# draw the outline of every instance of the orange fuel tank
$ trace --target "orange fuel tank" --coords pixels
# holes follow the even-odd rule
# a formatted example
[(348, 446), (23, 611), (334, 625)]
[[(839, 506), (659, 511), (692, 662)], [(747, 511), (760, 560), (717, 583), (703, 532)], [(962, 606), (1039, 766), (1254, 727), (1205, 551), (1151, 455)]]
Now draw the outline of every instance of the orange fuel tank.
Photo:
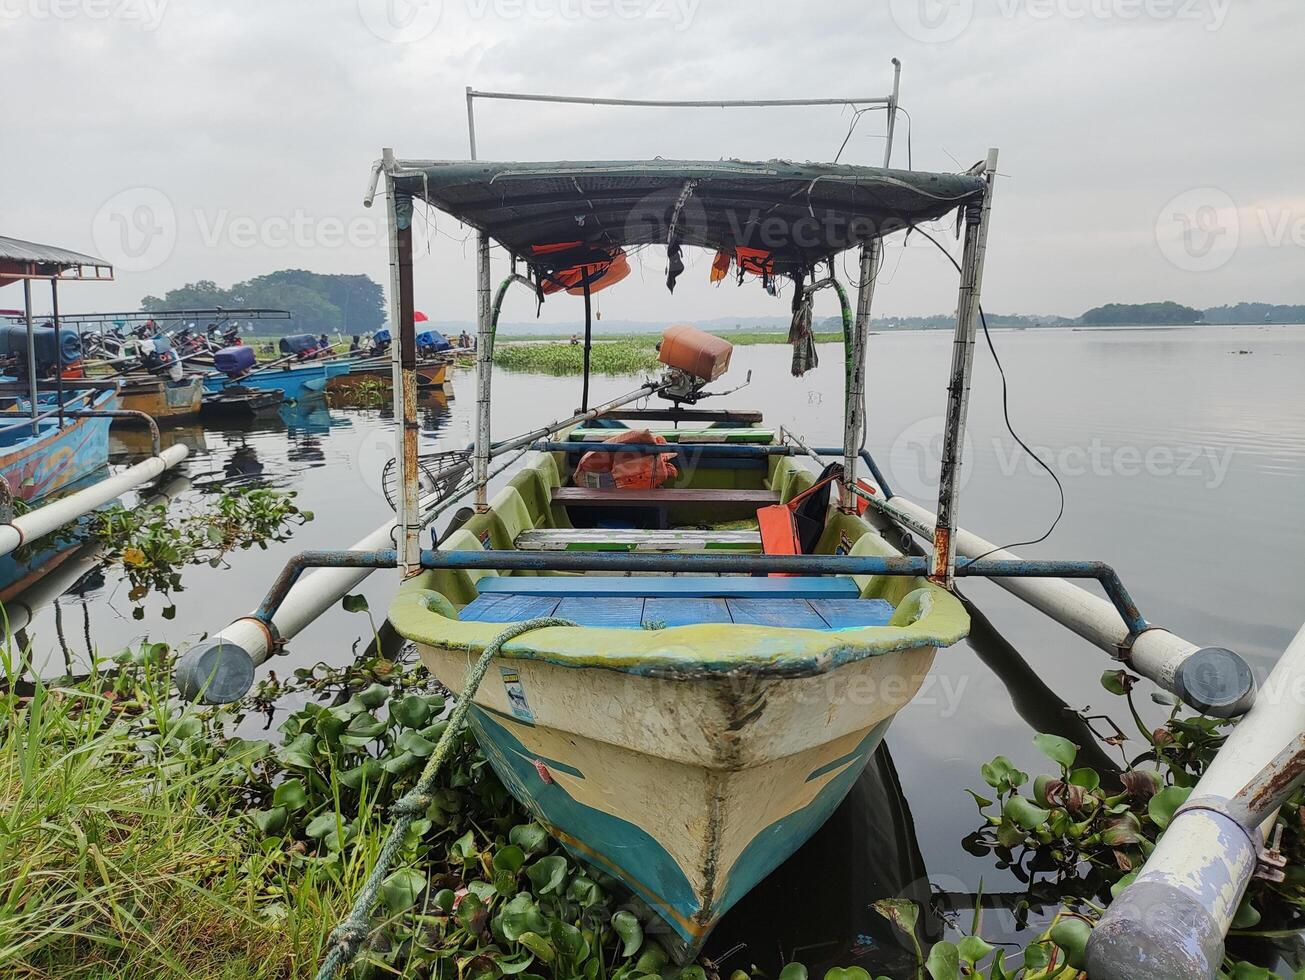
[(667, 328), (664, 332), (659, 354), (659, 362), (705, 381), (717, 380), (728, 369), (732, 353), (732, 344), (720, 338), (702, 331), (688, 324), (679, 324)]

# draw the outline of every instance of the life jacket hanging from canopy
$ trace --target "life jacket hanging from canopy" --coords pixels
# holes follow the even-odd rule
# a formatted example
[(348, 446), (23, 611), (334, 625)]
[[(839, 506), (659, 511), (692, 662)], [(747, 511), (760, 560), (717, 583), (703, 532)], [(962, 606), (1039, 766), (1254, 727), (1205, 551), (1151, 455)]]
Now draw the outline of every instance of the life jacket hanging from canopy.
[[(797, 555), (813, 553), (824, 530), (832, 484), (843, 477), (843, 466), (839, 463), (830, 463), (821, 473), (818, 479), (810, 488), (794, 497), (786, 504), (771, 505), (758, 510), (757, 515), (763, 553), (767, 555)], [(773, 577), (786, 577), (791, 573), (771, 573)]]
[(534, 262), (543, 295), (551, 295), (564, 290), (571, 295), (584, 295), (586, 283), (592, 295), (624, 280), (631, 272), (626, 252), (620, 248), (594, 248), (578, 242), (532, 246), (532, 258), (556, 257), (547, 262)]

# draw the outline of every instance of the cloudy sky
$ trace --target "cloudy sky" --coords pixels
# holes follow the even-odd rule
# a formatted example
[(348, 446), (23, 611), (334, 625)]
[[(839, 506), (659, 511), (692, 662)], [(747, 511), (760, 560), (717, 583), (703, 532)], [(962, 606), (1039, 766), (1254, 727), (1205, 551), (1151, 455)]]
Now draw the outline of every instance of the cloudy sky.
[[(0, 135), (0, 233), (100, 254), (118, 264), (116, 283), (68, 287), (66, 303), (72, 309), (133, 309), (142, 295), (203, 278), (225, 284), (284, 267), (386, 276), (382, 209), (361, 206), (369, 167), (383, 145), (413, 158), (463, 158), (467, 150), (464, 88), (668, 98), (861, 97), (887, 93), (893, 56), (903, 61), (902, 102), (913, 123), (901, 126), (893, 161), (916, 169), (957, 170), (1000, 147), (1000, 173), (984, 288), (989, 311), (1075, 314), (1102, 302), (1172, 299), (1197, 306), (1256, 300), (1305, 303), (1304, 6), (1291, 0), (594, 0), (0, 0), (0, 72), (8, 106)], [(846, 109), (651, 110), (482, 103), (477, 122), (483, 159), (686, 158), (833, 159), (851, 121)], [(753, 288), (709, 287), (708, 256), (696, 257), (673, 298), (661, 284), (663, 257), (649, 252), (631, 280), (601, 297), (607, 318), (663, 320), (785, 313), (786, 305)], [(886, 316), (953, 310), (956, 277), (943, 258), (919, 238), (889, 251), (875, 305)], [(473, 257), (466, 230), (446, 217), (422, 248), (416, 303), (436, 320), (473, 317)], [(881, 163), (883, 114), (867, 113), (843, 156), (846, 163)], [(559, 298), (544, 308), (546, 321), (578, 316), (578, 302)], [(528, 319), (532, 304), (522, 295), (508, 318)], [(0, 307), (19, 305), (18, 287), (7, 288)]]

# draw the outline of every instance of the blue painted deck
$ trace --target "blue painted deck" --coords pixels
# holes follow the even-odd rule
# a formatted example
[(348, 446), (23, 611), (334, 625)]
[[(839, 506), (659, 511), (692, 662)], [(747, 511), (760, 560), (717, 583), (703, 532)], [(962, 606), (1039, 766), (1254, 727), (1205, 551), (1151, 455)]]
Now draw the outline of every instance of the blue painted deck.
[[(894, 610), (885, 599), (826, 600), (785, 597), (760, 599), (735, 597), (675, 599), (637, 596), (607, 596), (563, 597), (521, 596), (490, 592), (481, 595), (461, 610), (461, 620), (498, 623), (553, 616), (576, 622), (579, 626), (636, 629), (647, 623), (663, 623), (668, 627), (714, 623), (728, 623), (822, 630), (833, 630), (887, 625)], [(657, 579), (635, 579), (631, 581), (657, 581)]]
[(859, 590), (853, 578), (838, 576), (821, 577), (817, 576), (765, 577), (747, 576), (485, 576), (477, 582), (479, 594), (504, 594), (537, 596), (594, 598), (599, 597), (686, 598), (729, 598), (733, 597), (757, 599), (793, 598), (802, 599), (859, 599)]

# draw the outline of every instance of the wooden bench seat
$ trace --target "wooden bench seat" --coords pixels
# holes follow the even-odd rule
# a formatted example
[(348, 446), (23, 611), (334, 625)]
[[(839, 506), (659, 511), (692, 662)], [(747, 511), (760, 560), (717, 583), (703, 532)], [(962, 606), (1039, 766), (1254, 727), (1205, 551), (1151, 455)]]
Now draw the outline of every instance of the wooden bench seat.
[(571, 575), (567, 576), (484, 576), (477, 581), (479, 594), (502, 594), (519, 596), (586, 597), (750, 598), (855, 599), (859, 598), (859, 589), (853, 578), (841, 576), (652, 576)]
[(552, 503), (573, 507), (649, 507), (660, 508), (679, 505), (705, 505), (718, 504), (734, 506), (760, 507), (779, 503), (779, 494), (771, 490), (742, 490), (734, 489), (716, 490), (667, 488), (649, 489), (601, 489), (581, 487), (563, 487), (552, 490)]
[(664, 598), (633, 596), (529, 596), (489, 593), (483, 594), (460, 611), (462, 621), (509, 623), (540, 617), (556, 616), (586, 627), (637, 629), (656, 623), (668, 627), (710, 624), (732, 624), (832, 630), (888, 625), (893, 607), (883, 599), (808, 599), (792, 597), (762, 599), (735, 597)]
[(514, 540), (517, 550), (544, 551), (608, 551), (631, 552), (689, 552), (732, 551), (759, 552), (761, 548), (760, 532), (755, 530), (676, 529), (667, 530), (610, 529), (538, 529), (524, 531)]

